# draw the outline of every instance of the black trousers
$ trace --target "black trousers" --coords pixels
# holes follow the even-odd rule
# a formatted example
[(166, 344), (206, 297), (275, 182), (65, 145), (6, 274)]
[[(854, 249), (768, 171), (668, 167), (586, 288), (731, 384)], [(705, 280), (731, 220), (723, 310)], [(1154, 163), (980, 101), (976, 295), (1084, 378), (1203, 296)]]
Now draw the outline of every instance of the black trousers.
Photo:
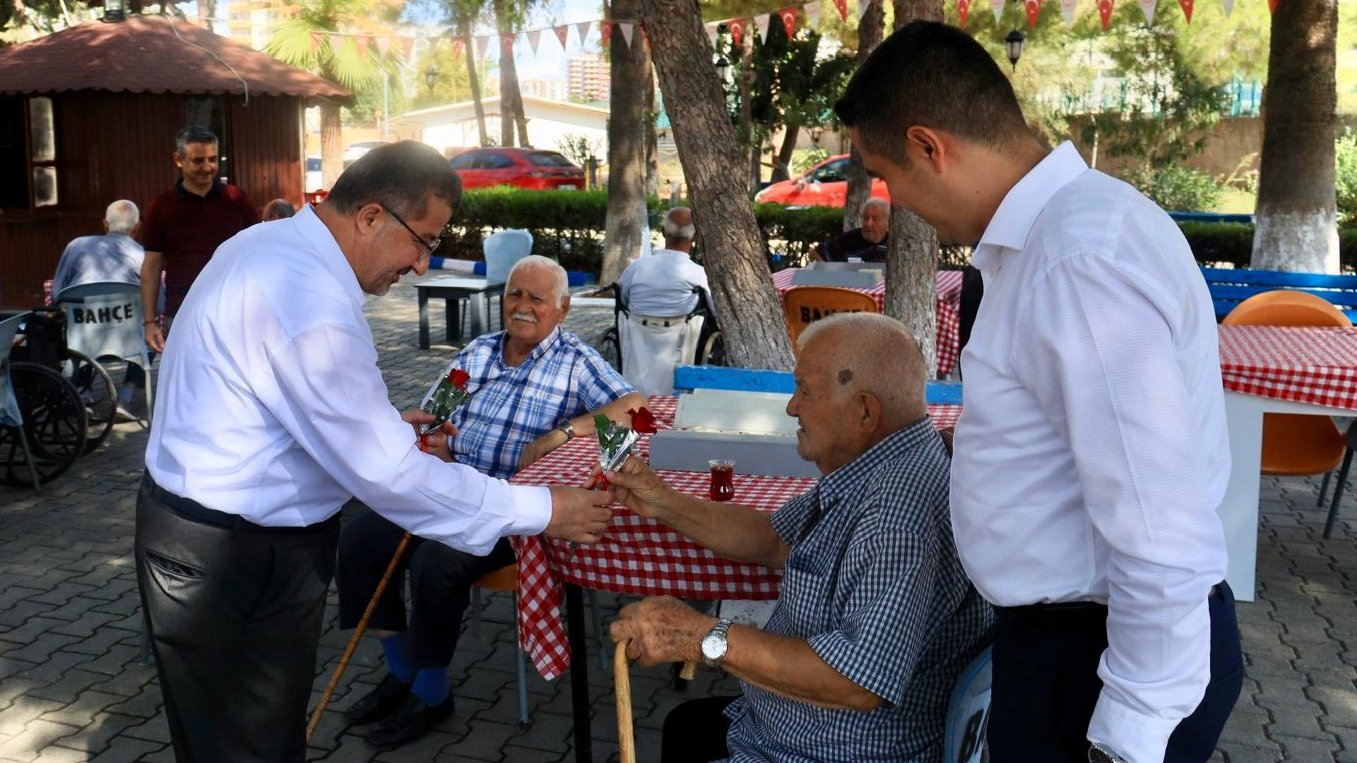
[(706, 763), (727, 758), (730, 754), (726, 740), (730, 721), (722, 712), (736, 697), (708, 697), (682, 703), (673, 709), (665, 718), (662, 734), (661, 763)]
[[(1089, 743), (1085, 737), (1102, 684), (1097, 674), (1098, 661), (1107, 647), (1105, 605), (1089, 604), (996, 608), (997, 623), (993, 653), (993, 677), (987, 743), (991, 763), (1086, 763)], [(1165, 763), (1201, 763), (1211, 757), (1221, 732), (1242, 688), (1243, 662), (1232, 591), (1224, 581), (1214, 588), (1208, 602), (1211, 622), (1210, 680), (1203, 699), (1194, 712), (1181, 722), (1170, 737)]]
[[(487, 556), (480, 557), (450, 548), (442, 543), (412, 537), (395, 577), (379, 601), (368, 627), (372, 629), (407, 632), (412, 667), (416, 669), (446, 667), (452, 661), (474, 580), (516, 561), (509, 540), (501, 538)], [(370, 510), (345, 524), (340, 536), (338, 584), (341, 628), (350, 629), (357, 625), (391, 559), (405, 530)], [(410, 574), (411, 603), (408, 624), (400, 582), (406, 569)]]
[(135, 551), (140, 595), (156, 659), (176, 760), (182, 763), (290, 763), (304, 761), (306, 713), (314, 678), (326, 593), (332, 577), (339, 526), (338, 516), (308, 528), (264, 528), (160, 490), (147, 475), (138, 494)]

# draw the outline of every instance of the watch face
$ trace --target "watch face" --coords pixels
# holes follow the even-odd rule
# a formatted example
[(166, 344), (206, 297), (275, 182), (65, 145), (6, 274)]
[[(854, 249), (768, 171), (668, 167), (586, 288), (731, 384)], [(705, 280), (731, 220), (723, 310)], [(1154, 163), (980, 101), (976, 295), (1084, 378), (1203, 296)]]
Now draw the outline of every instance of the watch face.
[(705, 658), (712, 660), (717, 660), (723, 657), (726, 651), (726, 640), (720, 636), (713, 634), (708, 634), (703, 639), (701, 643), (701, 650)]

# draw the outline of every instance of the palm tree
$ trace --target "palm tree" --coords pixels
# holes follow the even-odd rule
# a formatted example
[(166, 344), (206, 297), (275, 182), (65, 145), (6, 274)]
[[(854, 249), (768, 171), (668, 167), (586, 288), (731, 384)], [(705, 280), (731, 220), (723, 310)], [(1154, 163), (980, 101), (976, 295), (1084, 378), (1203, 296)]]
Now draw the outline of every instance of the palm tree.
[[(614, 282), (627, 264), (641, 252), (642, 235), (649, 235), (645, 193), (647, 136), (653, 133), (653, 126), (647, 118), (649, 96), (653, 96), (653, 71), (646, 37), (637, 29), (629, 46), (618, 32), (610, 41), (610, 116), (608, 122), (608, 200), (603, 258), (600, 283)], [(639, 9), (639, 0), (614, 0), (610, 15), (625, 19), (636, 19)]]
[[(530, 144), (527, 133), (526, 120), (513, 52), (512, 44), (505, 41), (515, 28), (521, 27), (531, 0), (493, 0), (497, 28), (501, 37), (500, 82), (501, 146), (526, 146)], [(514, 139), (517, 131), (517, 143)]]
[[(329, 33), (362, 28), (363, 21), (370, 17), (372, 4), (364, 0), (306, 0), (297, 4), (294, 16), (280, 24), (266, 46), (266, 51), (283, 62), (315, 73), (350, 90), (374, 86), (379, 82), (383, 70), (380, 58), (374, 49), (361, 50), (352, 38), (345, 37), (335, 45)], [(320, 102), (321, 126), (322, 176), (325, 186), (332, 185), (342, 171), (341, 104), (326, 98)]]

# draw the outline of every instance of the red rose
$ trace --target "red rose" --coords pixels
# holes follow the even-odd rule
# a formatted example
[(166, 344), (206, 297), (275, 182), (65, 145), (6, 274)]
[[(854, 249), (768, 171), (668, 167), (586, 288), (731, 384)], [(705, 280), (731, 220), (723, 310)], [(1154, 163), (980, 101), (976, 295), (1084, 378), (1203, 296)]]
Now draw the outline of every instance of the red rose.
[(466, 384), (470, 377), (468, 373), (463, 370), (454, 367), (449, 373), (447, 380), (457, 388), (464, 391), (466, 390)]
[(652, 434), (657, 432), (657, 429), (654, 416), (644, 405), (638, 409), (628, 409), (628, 412), (631, 416), (631, 429), (639, 434)]

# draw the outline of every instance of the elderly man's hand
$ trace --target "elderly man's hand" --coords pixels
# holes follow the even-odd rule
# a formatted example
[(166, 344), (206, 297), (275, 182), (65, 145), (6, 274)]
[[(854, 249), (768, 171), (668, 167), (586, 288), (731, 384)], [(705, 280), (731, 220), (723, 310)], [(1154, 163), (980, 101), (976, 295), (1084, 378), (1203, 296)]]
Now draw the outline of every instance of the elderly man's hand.
[(604, 535), (612, 517), (610, 506), (612, 498), (608, 492), (569, 487), (551, 487), (553, 517), (543, 533), (553, 538), (589, 544), (598, 542)]
[[(427, 452), (437, 456), (446, 462), (454, 460), (451, 451), (451, 438), (456, 436), (458, 430), (451, 421), (445, 421), (438, 430), (429, 434), (423, 444)], [(432, 414), (419, 408), (410, 408), (401, 412), (401, 419), (412, 425), (417, 436), (429, 424), (436, 420)]]
[(701, 659), (700, 642), (716, 621), (716, 618), (697, 612), (676, 598), (666, 596), (646, 599), (626, 606), (619, 612), (619, 618), (610, 625), (610, 635), (615, 642), (629, 640), (627, 654), (630, 659), (637, 659), (647, 666), (664, 662), (697, 661)]
[(664, 519), (665, 505), (674, 492), (645, 462), (638, 458), (628, 458), (618, 469), (605, 475), (611, 487), (611, 492), (617, 501), (641, 516)]
[(566, 443), (569, 439), (565, 433), (559, 429), (554, 428), (530, 442), (523, 450), (520, 455), (517, 466), (520, 471)]

